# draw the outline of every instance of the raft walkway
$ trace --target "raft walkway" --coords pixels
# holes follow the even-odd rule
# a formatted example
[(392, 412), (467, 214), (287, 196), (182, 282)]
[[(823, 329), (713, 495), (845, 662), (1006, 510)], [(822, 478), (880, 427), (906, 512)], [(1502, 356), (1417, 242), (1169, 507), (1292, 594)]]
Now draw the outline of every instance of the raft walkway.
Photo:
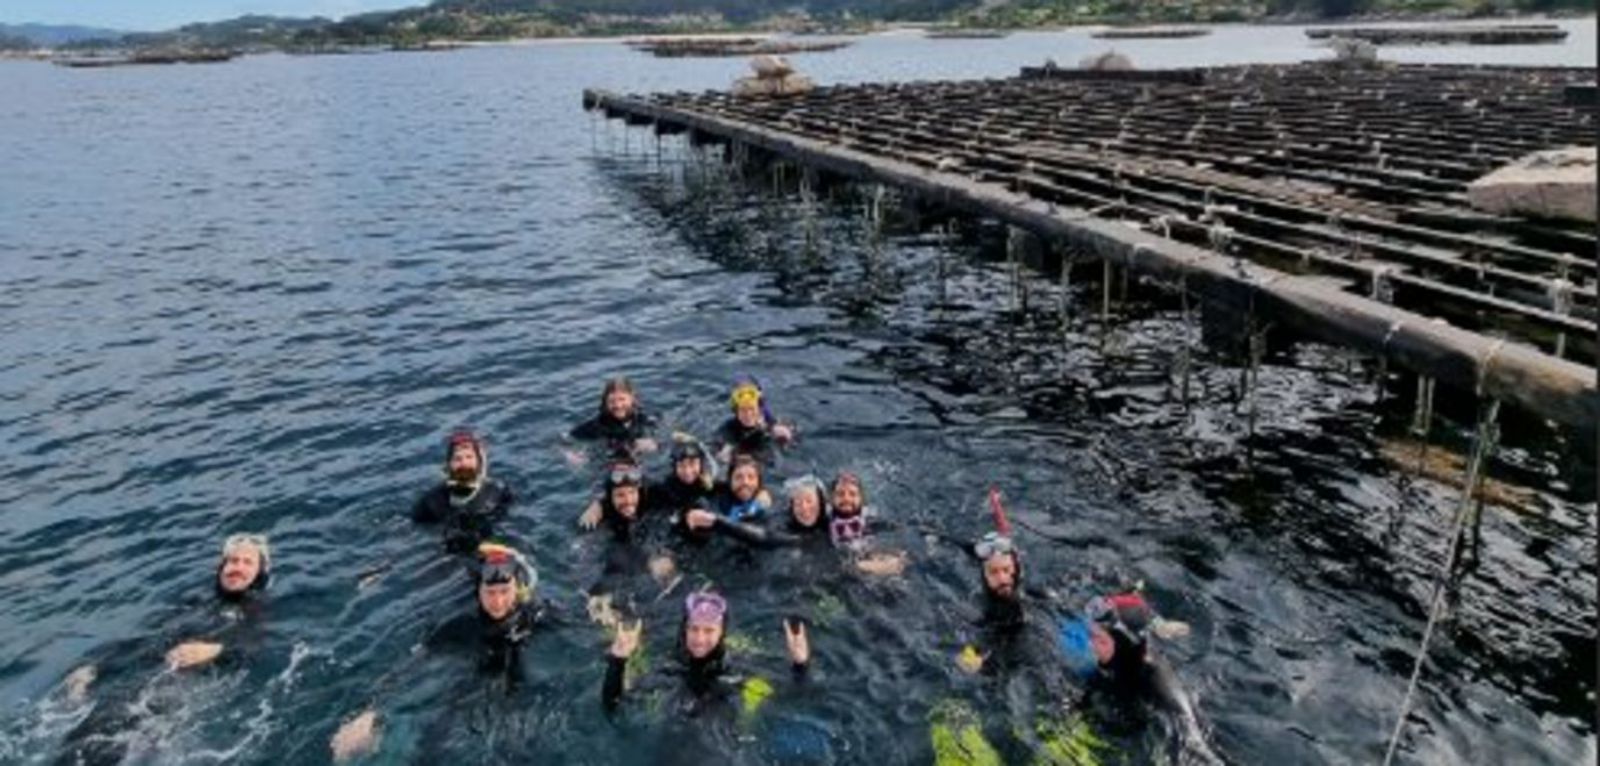
[(1421, 375), (1505, 401), (1553, 420), (1589, 430), (1600, 420), (1600, 398), (1596, 392), (1596, 239), (1594, 227), (1480, 214), (1466, 204), (1468, 182), (1538, 149), (1595, 145), (1595, 105), (1568, 102), (1566, 86), (1593, 82), (1593, 69), (1409, 66), (1368, 69), (1306, 64), (1185, 70), (1174, 78), (1036, 67), (1013, 79), (841, 86), (788, 98), (738, 98), (719, 92), (632, 96), (585, 90), (584, 107), (663, 133), (691, 132), (696, 140), (741, 144), (818, 172), (890, 186), (931, 204), (1012, 224), (1037, 236), (1064, 259), (1096, 258), (1178, 287), (1210, 305), (1264, 319), (1321, 340), (1379, 355)]

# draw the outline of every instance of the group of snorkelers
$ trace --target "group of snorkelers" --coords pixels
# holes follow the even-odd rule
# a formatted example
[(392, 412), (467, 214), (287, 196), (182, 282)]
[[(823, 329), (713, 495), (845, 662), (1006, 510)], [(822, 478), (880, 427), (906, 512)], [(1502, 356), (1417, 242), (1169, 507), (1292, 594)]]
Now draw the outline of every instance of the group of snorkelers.
[[(907, 553), (882, 549), (872, 535), (883, 521), (869, 505), (861, 476), (842, 470), (827, 483), (809, 474), (784, 480), (775, 499), (766, 476), (777, 453), (795, 446), (798, 433), (794, 424), (773, 417), (766, 392), (754, 378), (737, 379), (729, 395), (730, 415), (709, 444), (683, 433), (671, 434), (664, 477), (647, 480), (642, 461), (659, 450), (657, 421), (642, 409), (634, 385), (621, 377), (606, 381), (595, 416), (572, 429), (569, 438), (586, 446), (566, 453), (573, 466), (600, 465), (599, 490), (576, 519), (580, 529), (608, 531), (610, 551), (602, 581), (590, 588), (589, 615), (611, 633), (600, 703), (612, 715), (642, 686), (676, 701), (672, 708), (692, 717), (732, 699), (763, 700), (774, 691), (763, 679), (759, 693), (738, 685), (729, 665), (730, 598), (710, 585), (682, 588), (672, 671), (641, 675), (629, 664), (642, 645), (643, 618), (616, 613), (607, 581), (647, 573), (667, 596), (684, 582), (677, 555), (713, 548), (719, 538), (748, 551), (785, 547), (838, 550), (855, 570), (868, 577), (899, 577), (910, 563)], [(995, 491), (989, 498), (995, 529), (974, 542), (956, 542), (978, 566), (982, 590), (970, 639), (954, 652), (957, 666), (967, 674), (1006, 673), (1008, 647), (1033, 628), (1048, 629), (1065, 675), (1158, 702), (1172, 713), (1184, 748), (1214, 762), (1188, 698), (1150, 639), (1186, 636), (1187, 625), (1158, 617), (1139, 587), (1107, 592), (1064, 620), (1024, 584), (1024, 558)], [(490, 475), (486, 441), (470, 431), (457, 431), (444, 444), (444, 480), (416, 500), (412, 520), (440, 528), (447, 553), (466, 559), (476, 606), (431, 632), (426, 645), (455, 645), (476, 656), (480, 671), (515, 681), (523, 648), (550, 620), (533, 561), (506, 537), (504, 527), (515, 499), (509, 486)], [(259, 535), (233, 535), (225, 541), (215, 575), (215, 592), (227, 604), (246, 607), (264, 597), (272, 562), (267, 540)], [(346, 719), (331, 739), (332, 756), (338, 762), (371, 753), (379, 746), (380, 712), (370, 707)], [(166, 653), (167, 666), (172, 672), (216, 663), (229, 653), (225, 639), (202, 637), (181, 641)], [(784, 644), (794, 683), (805, 684), (812, 656), (806, 621), (795, 616), (782, 621)], [(82, 697), (94, 679), (93, 665), (69, 675), (68, 692)], [(1039, 656), (1020, 660), (1038, 666)]]

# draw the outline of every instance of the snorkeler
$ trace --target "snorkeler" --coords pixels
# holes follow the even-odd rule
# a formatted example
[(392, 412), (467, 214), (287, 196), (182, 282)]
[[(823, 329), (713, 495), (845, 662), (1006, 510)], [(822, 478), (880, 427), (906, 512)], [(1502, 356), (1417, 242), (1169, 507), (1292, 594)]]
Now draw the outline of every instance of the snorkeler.
[(445, 549), (453, 553), (467, 553), (495, 534), (495, 525), (505, 519), (513, 502), (513, 496), (506, 484), (488, 476), (488, 453), (484, 441), (471, 431), (461, 430), (451, 434), (446, 441), (445, 476), (443, 483), (424, 494), (413, 507), (412, 518), (417, 523), (443, 525)]
[[(655, 419), (642, 410), (635, 387), (629, 379), (619, 376), (609, 380), (604, 384), (597, 415), (573, 428), (568, 435), (573, 439), (598, 444), (604, 447), (609, 457), (627, 456), (634, 459), (657, 450), (657, 443), (651, 435), (656, 427)], [(580, 452), (567, 452), (568, 461), (576, 465), (587, 462), (587, 457)]]
[[(671, 452), (672, 470), (663, 480), (645, 483), (640, 489), (649, 506), (644, 511), (665, 513), (676, 519), (689, 509), (705, 506), (716, 487), (715, 474), (716, 464), (703, 444), (687, 434), (675, 434)], [(589, 503), (579, 518), (579, 526), (584, 529), (592, 529), (600, 524), (605, 517), (606, 494), (602, 493)]]
[(740, 377), (735, 383), (730, 396), (731, 416), (718, 431), (718, 456), (725, 461), (740, 453), (755, 456), (764, 462), (770, 459), (774, 446), (785, 446), (792, 442), (795, 436), (793, 425), (777, 420), (771, 413), (760, 384), (753, 377)]
[(1070, 665), (1095, 686), (1108, 689), (1120, 698), (1153, 698), (1175, 717), (1180, 752), (1189, 754), (1183, 762), (1221, 763), (1207, 742), (1192, 703), (1172, 668), (1152, 647), (1151, 635), (1169, 640), (1188, 636), (1191, 631), (1186, 623), (1165, 619), (1158, 615), (1144, 597), (1139, 586), (1121, 592), (1091, 599), (1081, 620), (1065, 620), (1060, 626), (1060, 646)]
[[(180, 623), (205, 623), (204, 627), (186, 624), (177, 629), (192, 636), (171, 647), (163, 657), (168, 674), (216, 665), (236, 666), (259, 648), (262, 637), (257, 629), (263, 599), (271, 577), (272, 558), (266, 537), (255, 534), (234, 534), (225, 539), (210, 583), (220, 610), (195, 620), (180, 618)], [(100, 699), (91, 713), (64, 739), (62, 763), (119, 763), (128, 756), (129, 738), (124, 735), (150, 725), (149, 717), (160, 715), (135, 704), (118, 704)], [(64, 679), (65, 696), (71, 703), (87, 702), (93, 684), (122, 676), (155, 659), (145, 639), (120, 642), (103, 654), (104, 660), (78, 666)], [(145, 694), (149, 680), (141, 674), (141, 696)]]
[[(720, 705), (729, 706), (741, 682), (728, 668), (726, 638), (730, 626), (728, 603), (722, 596), (711, 592), (694, 592), (686, 598), (676, 654), (677, 667), (670, 672), (683, 678), (682, 693), (673, 708), (679, 713), (689, 717), (697, 716)], [(642, 623), (636, 622), (631, 626), (619, 624), (607, 656), (607, 668), (602, 688), (602, 702), (608, 712), (616, 710), (625, 693), (625, 678), (628, 661), (640, 647)], [(783, 626), (792, 673), (797, 680), (804, 678), (811, 657), (805, 624), (797, 620), (785, 620)]]
[[(833, 488), (833, 508), (830, 515), (827, 491), (819, 480), (809, 474), (786, 482), (784, 488), (788, 511), (786, 523), (781, 527), (769, 527), (761, 523), (762, 516), (742, 517), (732, 514), (701, 510), (690, 511), (684, 518), (684, 525), (695, 533), (705, 535), (717, 532), (758, 547), (798, 546), (827, 543), (849, 554), (857, 571), (874, 576), (896, 576), (902, 573), (909, 560), (904, 552), (874, 550), (867, 527), (868, 510), (865, 504), (865, 495), (859, 477), (849, 472), (841, 472)], [(753, 470), (759, 471), (759, 465), (752, 460)]]
[(708, 510), (694, 509), (685, 514), (685, 525), (696, 530), (708, 530), (727, 535), (748, 544), (760, 547), (798, 546), (813, 543), (828, 545), (826, 509), (826, 487), (810, 474), (785, 481), (783, 492), (787, 509), (786, 522), (780, 527), (772, 527), (735, 520)]
[[(476, 657), (478, 673), (505, 681), (508, 691), (514, 691), (522, 678), (522, 651), (530, 637), (541, 625), (542, 610), (536, 595), (538, 579), (536, 570), (521, 553), (510, 547), (494, 543), (479, 545), (475, 577), (476, 607), (472, 612), (459, 615), (445, 622), (428, 635), (423, 644), (429, 650), (469, 653)], [(343, 723), (330, 741), (334, 761), (342, 761), (372, 752), (379, 745), (378, 711), (369, 707)]]
[(762, 520), (772, 503), (771, 495), (764, 485), (762, 464), (749, 454), (735, 454), (729, 463), (727, 480), (716, 484), (711, 494), (695, 507), (678, 512), (673, 517), (674, 528), (683, 536), (695, 542), (704, 542), (710, 539), (719, 518), (726, 521), (747, 523)]
[(579, 518), (579, 525), (584, 529), (593, 529), (603, 524), (610, 529), (617, 540), (626, 541), (633, 539), (635, 531), (643, 517), (645, 508), (645, 488), (642, 470), (638, 464), (627, 460), (619, 460), (610, 465), (604, 477), (600, 496), (591, 501)]

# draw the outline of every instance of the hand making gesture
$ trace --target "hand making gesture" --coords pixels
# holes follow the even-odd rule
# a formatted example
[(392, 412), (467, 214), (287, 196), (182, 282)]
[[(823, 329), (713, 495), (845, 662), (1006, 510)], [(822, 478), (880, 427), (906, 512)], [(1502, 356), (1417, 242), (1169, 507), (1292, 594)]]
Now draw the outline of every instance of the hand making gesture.
[(798, 666), (802, 666), (808, 663), (810, 654), (809, 645), (804, 622), (796, 617), (795, 619), (785, 619), (783, 623), (788, 651), (792, 663)]
[(615, 636), (610, 649), (610, 654), (614, 657), (620, 659), (627, 659), (638, 649), (642, 631), (642, 620), (636, 620), (631, 628), (625, 623), (619, 622), (617, 626)]

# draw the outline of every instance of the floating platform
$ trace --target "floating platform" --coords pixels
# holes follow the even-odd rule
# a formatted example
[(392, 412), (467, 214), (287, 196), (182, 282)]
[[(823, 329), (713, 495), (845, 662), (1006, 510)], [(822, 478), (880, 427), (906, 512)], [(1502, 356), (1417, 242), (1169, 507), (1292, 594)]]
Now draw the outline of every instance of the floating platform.
[(1200, 37), (1210, 35), (1212, 30), (1207, 27), (1113, 27), (1092, 33), (1091, 37), (1099, 39), (1179, 39)]
[(925, 31), (924, 36), (930, 39), (999, 39), (1007, 37), (1012, 33), (1008, 30), (980, 28), (945, 27), (947, 28), (930, 28)]
[(207, 50), (203, 51), (140, 51), (123, 55), (101, 56), (91, 56), (53, 59), (56, 65), (72, 68), (102, 68), (124, 66), (205, 63), (220, 63), (230, 61), (240, 55), (238, 51), (224, 50)]
[(734, 57), (764, 55), (785, 55), (801, 53), (827, 52), (844, 48), (852, 44), (850, 40), (805, 40), (749, 38), (654, 38), (634, 41), (627, 44), (635, 50), (666, 58), (693, 57)]
[(1600, 419), (1596, 382), (1596, 238), (1593, 228), (1479, 213), (1467, 204), (1468, 183), (1535, 150), (1595, 143), (1595, 107), (1567, 102), (1566, 85), (1593, 81), (1593, 70), (1447, 66), (1356, 68), (1308, 64), (1210, 69), (1197, 83), (1039, 78), (829, 87), (785, 98), (738, 98), (719, 92), (633, 96), (586, 90), (584, 106), (664, 134), (689, 131), (694, 139), (744, 146), (737, 156), (771, 157), (826, 175), (889, 186), (933, 206), (1004, 222), (1033, 234), (1064, 258), (1102, 260), (1182, 290), (1212, 307), (1255, 316), (1304, 336), (1371, 353), (1420, 374), (1504, 400), (1555, 421), (1591, 430)]
[(1565, 40), (1570, 33), (1554, 24), (1516, 24), (1488, 26), (1480, 25), (1401, 27), (1341, 27), (1309, 28), (1304, 31), (1311, 39), (1348, 38), (1364, 40), (1379, 45), (1502, 45), (1555, 44)]

